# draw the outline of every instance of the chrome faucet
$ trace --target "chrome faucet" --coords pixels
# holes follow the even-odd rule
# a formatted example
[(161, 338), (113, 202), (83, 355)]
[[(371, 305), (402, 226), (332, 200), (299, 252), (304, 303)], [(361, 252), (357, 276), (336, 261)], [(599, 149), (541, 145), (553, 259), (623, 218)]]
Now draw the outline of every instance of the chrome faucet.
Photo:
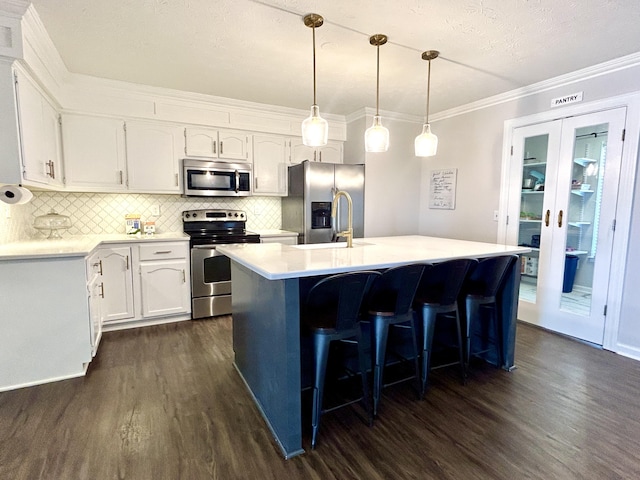
[(346, 237), (347, 241), (347, 248), (352, 248), (353, 230), (352, 226), (353, 206), (352, 200), (350, 195), (345, 191), (336, 191), (336, 192), (333, 198), (331, 216), (334, 223), (338, 228), (336, 216), (339, 198), (343, 195), (346, 199), (348, 204), (348, 226), (347, 230), (341, 232), (337, 232), (336, 235), (338, 237)]

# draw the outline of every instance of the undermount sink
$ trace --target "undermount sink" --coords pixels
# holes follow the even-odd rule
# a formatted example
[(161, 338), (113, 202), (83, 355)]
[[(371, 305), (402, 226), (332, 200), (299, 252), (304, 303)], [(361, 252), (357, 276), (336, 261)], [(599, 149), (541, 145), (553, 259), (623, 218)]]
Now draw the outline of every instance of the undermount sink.
[[(304, 250), (327, 249), (346, 248), (347, 244), (346, 242), (334, 242), (332, 243), (304, 244), (292, 245), (293, 248)], [(353, 244), (353, 248), (358, 248), (358, 247), (374, 245), (370, 243), (354, 241)]]

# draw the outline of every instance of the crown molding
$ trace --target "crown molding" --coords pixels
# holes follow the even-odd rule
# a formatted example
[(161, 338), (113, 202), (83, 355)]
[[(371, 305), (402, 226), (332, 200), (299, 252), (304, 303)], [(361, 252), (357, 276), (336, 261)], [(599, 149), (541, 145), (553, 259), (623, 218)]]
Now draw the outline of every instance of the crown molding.
[(478, 110), (498, 105), (569, 85), (640, 65), (640, 52), (638, 52), (566, 74), (497, 95), (464, 105), (436, 113), (431, 116), (430, 121), (434, 122), (469, 113)]
[[(383, 120), (387, 119), (396, 121), (400, 121), (423, 124), (425, 117), (384, 110), (380, 110), (379, 113)], [(353, 112), (345, 116), (346, 123), (350, 123), (363, 118), (367, 118), (375, 116), (376, 110), (370, 107), (364, 107)]]

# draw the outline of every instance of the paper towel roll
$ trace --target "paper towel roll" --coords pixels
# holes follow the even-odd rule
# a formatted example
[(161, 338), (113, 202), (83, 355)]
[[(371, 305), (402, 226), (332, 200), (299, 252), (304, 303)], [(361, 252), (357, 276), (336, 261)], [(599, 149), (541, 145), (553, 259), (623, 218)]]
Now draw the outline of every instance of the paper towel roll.
[(24, 204), (28, 202), (32, 199), (33, 195), (27, 188), (21, 186), (15, 185), (6, 185), (1, 188), (0, 193), (0, 200), (8, 204)]

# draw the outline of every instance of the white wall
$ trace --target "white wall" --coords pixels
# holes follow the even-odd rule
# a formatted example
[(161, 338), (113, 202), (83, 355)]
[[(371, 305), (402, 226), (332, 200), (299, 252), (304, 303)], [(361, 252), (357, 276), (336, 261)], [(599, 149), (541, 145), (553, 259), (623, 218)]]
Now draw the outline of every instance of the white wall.
[(418, 201), (420, 197), (420, 182), (422, 166), (421, 160), (415, 157), (413, 144), (415, 136), (420, 132), (420, 126), (414, 123), (401, 120), (385, 118), (383, 114), (382, 123), (390, 131), (390, 142), (389, 151), (382, 153), (364, 153), (364, 132), (371, 124), (372, 116), (362, 117), (347, 123), (347, 141), (345, 145), (345, 163), (365, 163), (365, 237), (417, 234), (419, 230), (418, 215)]

